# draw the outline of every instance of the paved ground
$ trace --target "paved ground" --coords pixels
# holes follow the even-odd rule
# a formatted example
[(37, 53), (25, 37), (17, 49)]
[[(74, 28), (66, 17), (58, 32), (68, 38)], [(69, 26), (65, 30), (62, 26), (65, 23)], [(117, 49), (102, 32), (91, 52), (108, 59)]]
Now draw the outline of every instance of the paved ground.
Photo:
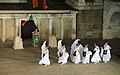
[[(24, 45), (25, 49), (21, 50), (15, 50), (12, 48), (13, 42), (1, 43), (0, 44), (0, 75), (120, 75), (120, 53), (120, 47), (119, 49), (120, 43), (119, 45), (120, 40), (119, 39), (117, 39), (112, 40), (107, 40), (108, 43), (109, 42), (112, 47), (112, 54), (112, 58), (110, 62), (105, 64), (105, 63), (102, 62), (98, 64), (92, 64), (94, 63), (87, 64), (85, 65), (81, 63), (77, 65), (76, 65), (69, 60), (68, 64), (64, 65), (57, 64), (57, 53), (56, 55), (57, 49), (55, 48), (50, 48), (50, 55), (51, 65), (49, 66), (44, 67), (44, 66), (38, 64), (38, 62), (40, 59), (40, 50), (41, 49), (32, 47), (30, 41), (25, 42)], [(100, 45), (107, 41), (106, 40), (101, 40), (103, 41), (96, 39), (92, 40), (84, 40), (81, 42), (85, 44), (87, 43), (89, 44), (91, 51), (93, 47), (92, 46), (93, 42), (95, 42), (99, 44)], [(67, 50), (69, 53), (70, 45), (73, 42), (71, 41), (66, 41)]]

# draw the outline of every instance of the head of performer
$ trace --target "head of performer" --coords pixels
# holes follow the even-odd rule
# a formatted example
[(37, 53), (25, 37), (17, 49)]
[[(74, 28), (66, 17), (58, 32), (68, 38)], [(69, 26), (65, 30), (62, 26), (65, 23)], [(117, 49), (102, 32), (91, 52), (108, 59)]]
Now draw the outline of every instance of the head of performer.
[(107, 41), (104, 45), (105, 46), (109, 45), (108, 44)]
[(41, 47), (43, 49), (49, 48), (48, 43), (47, 41), (44, 41)]
[(95, 51), (99, 50), (99, 46), (97, 46), (94, 42), (95, 49), (94, 47), (94, 51)]
[(65, 46), (64, 42), (62, 40), (61, 45), (64, 46)]
[(85, 48), (88, 48), (89, 45), (87, 44), (86, 43)]
[(86, 44), (84, 48), (84, 51), (88, 51), (88, 44)]
[(49, 48), (48, 41), (46, 41), (45, 46), (46, 44), (46, 48)]
[(76, 39), (75, 41), (77, 46), (79, 46), (81, 44), (80, 39)]
[(58, 41), (58, 46), (61, 46), (63, 44), (61, 42), (63, 41), (61, 40)]
[(62, 40), (61, 44), (63, 49), (66, 50), (64, 42)]

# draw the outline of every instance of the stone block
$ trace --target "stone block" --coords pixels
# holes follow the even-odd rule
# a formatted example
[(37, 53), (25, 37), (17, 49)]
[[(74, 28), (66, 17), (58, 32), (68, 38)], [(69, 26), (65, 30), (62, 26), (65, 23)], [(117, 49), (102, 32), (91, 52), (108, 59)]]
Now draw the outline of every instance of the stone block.
[(20, 36), (17, 36), (14, 41), (14, 45), (13, 48), (16, 49), (24, 49), (23, 46), (23, 42)]
[(49, 46), (52, 47), (57, 47), (57, 40), (55, 36), (54, 35), (50, 35), (52, 36), (49, 36)]

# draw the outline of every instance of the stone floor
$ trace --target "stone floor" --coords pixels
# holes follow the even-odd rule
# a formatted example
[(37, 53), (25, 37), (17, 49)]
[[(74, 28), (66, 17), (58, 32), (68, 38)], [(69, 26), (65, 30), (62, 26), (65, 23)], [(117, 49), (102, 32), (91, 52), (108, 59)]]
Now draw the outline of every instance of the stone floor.
[[(112, 57), (111, 61), (105, 64), (106, 63), (101, 62), (98, 64), (89, 63), (91, 64), (85, 64), (85, 65), (81, 63), (77, 65), (76, 65), (69, 60), (68, 64), (64, 65), (57, 64), (57, 53), (56, 55), (57, 49), (55, 48), (50, 48), (50, 57), (51, 65), (46, 67), (38, 64), (38, 62), (40, 59), (40, 48), (36, 48), (32, 47), (32, 46), (29, 40), (24, 41), (24, 48), (26, 49), (20, 50), (15, 50), (12, 48), (13, 42), (0, 43), (0, 75), (120, 75), (120, 57), (119, 59), (120, 47), (119, 49), (120, 43), (119, 45), (120, 40), (119, 39), (117, 39), (112, 40), (107, 40), (110, 44), (112, 48), (113, 52), (112, 50)], [(92, 40), (82, 40), (82, 43), (86, 44), (87, 43), (89, 44), (91, 51), (93, 47), (92, 46), (93, 42), (95, 42), (101, 45), (105, 42), (106, 42), (105, 40), (101, 40), (96, 39)], [(66, 46), (67, 48), (68, 53), (70, 49), (70, 43), (71, 45), (72, 41), (65, 41)]]

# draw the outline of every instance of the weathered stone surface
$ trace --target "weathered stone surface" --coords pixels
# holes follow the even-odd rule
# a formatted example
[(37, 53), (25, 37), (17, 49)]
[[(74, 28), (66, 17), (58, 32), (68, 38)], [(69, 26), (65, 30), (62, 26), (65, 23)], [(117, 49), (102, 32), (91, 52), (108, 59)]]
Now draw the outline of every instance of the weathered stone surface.
[(102, 35), (99, 34), (102, 34), (102, 10), (85, 10), (81, 11), (83, 10), (79, 11), (77, 18), (77, 37), (82, 38), (102, 38)]
[(55, 36), (54, 35), (50, 35), (52, 36), (49, 36), (49, 46), (52, 47), (57, 47), (57, 41)]
[[(102, 9), (103, 7), (103, 1), (101, 0), (65, 0), (67, 4), (68, 4), (73, 7), (79, 10), (83, 10), (96, 9)], [(91, 8), (91, 6), (92, 6), (92, 7)]]
[[(0, 30), (0, 40), (2, 40), (2, 42), (8, 40), (12, 40), (14, 39), (16, 35), (16, 31), (15, 27), (18, 26), (18, 35), (21, 36), (21, 21), (23, 20), (27, 21), (28, 20), (30, 15), (32, 15), (36, 26), (37, 26), (40, 32), (40, 35), (42, 39), (45, 38), (46, 40), (46, 36), (48, 36), (52, 34), (53, 35), (57, 38), (65, 38), (67, 37), (68, 39), (73, 37), (73, 35), (75, 39), (76, 37), (76, 17), (77, 11), (67, 10), (53, 10), (55, 11), (51, 10), (42, 11), (24, 10), (18, 10), (20, 11), (14, 10), (15, 11), (11, 10), (7, 10), (5, 11), (1, 10), (0, 13), (0, 28), (3, 28), (1, 29)], [(68, 36), (64, 34), (69, 33), (65, 31), (70, 31), (72, 29), (75, 31), (68, 34), (70, 35)]]
[(20, 36), (17, 36), (14, 41), (14, 45), (13, 48), (16, 49), (24, 49), (23, 46), (23, 42)]
[(104, 4), (103, 17), (103, 39), (107, 39), (120, 38), (120, 34), (119, 36), (120, 33), (120, 29), (119, 31), (120, 25), (120, 3), (118, 2), (114, 2), (114, 0), (112, 1), (109, 0), (105, 0)]

